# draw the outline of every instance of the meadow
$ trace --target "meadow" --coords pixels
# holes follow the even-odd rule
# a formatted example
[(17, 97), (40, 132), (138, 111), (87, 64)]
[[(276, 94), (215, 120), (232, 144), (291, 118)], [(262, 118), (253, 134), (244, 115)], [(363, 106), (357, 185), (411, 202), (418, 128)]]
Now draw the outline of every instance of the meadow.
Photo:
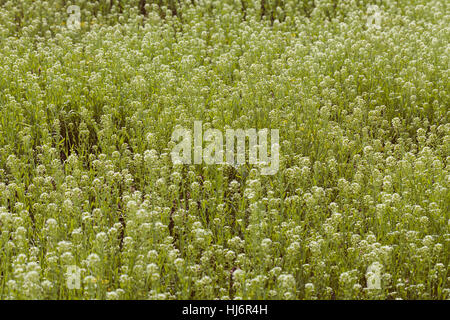
[[(449, 73), (450, 8), (447, 0), (177, 0), (72, 0), (0, 0), (0, 299), (450, 299), (450, 172)], [(279, 167), (275, 174), (263, 175), (258, 164), (178, 164), (171, 160), (172, 134), (177, 128), (192, 128), (195, 121), (202, 121), (203, 129), (279, 129)], [(79, 7), (79, 25), (73, 26), (73, 14), (66, 9), (73, 4)]]

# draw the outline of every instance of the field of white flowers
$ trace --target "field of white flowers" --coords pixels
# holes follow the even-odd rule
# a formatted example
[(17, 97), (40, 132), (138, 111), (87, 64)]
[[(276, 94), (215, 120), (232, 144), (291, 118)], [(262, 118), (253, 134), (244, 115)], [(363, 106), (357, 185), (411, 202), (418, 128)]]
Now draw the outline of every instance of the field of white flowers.
[[(302, 0), (100, 0), (0, 0), (0, 299), (450, 299), (450, 177), (449, 68), (450, 8), (447, 0)], [(175, 127), (192, 128), (194, 121), (203, 121), (203, 129), (279, 128), (280, 166), (275, 175), (262, 175), (256, 165), (173, 164), (170, 153), (175, 143), (170, 139)], [(80, 6), (80, 28), (68, 28), (69, 5)], [(370, 24), (370, 5), (378, 5), (378, 20)]]

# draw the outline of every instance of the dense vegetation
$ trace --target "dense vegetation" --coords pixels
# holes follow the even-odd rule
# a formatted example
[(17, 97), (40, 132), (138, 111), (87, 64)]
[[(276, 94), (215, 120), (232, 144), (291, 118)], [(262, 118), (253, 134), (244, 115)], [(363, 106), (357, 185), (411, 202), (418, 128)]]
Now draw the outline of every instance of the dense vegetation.
[[(449, 161), (450, 157), (449, 90), (449, 6), (446, 0), (313, 1), (275, 0), (62, 1), (0, 0), (0, 299), (408, 299), (450, 299), (450, 218)], [(274, 175), (262, 176), (256, 165), (173, 165), (170, 156), (172, 131), (178, 126), (192, 128), (194, 120), (202, 120), (205, 128), (274, 128), (280, 130), (280, 170)], [(67, 7), (74, 4), (81, 7), (81, 29), (69, 29)], [(367, 25), (369, 4), (377, 4), (383, 18), (378, 28)], [(66, 285), (70, 266), (80, 267), (80, 289)], [(381, 288), (367, 288), (373, 264), (379, 267)]]

